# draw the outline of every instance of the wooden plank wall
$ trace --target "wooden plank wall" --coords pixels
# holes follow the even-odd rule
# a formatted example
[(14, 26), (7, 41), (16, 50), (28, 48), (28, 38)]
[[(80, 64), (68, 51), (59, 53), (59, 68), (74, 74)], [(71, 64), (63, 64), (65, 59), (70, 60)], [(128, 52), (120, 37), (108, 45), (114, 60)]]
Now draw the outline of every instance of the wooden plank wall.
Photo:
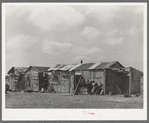
[(117, 93), (117, 88), (116, 90), (115, 84), (117, 84), (119, 88), (120, 88), (123, 92), (125, 83), (128, 83), (125, 81), (129, 81), (127, 79), (127, 74), (126, 73), (114, 71), (110, 69), (105, 69), (105, 89), (106, 89), (105, 93), (107, 94), (111, 91), (113, 94), (116, 93)]
[(39, 79), (38, 72), (33, 69), (30, 69), (30, 70), (26, 72), (26, 76), (29, 76), (30, 84), (32, 92), (33, 91), (39, 91)]
[(143, 95), (143, 76), (141, 76), (140, 79), (140, 94)]
[(131, 84), (131, 93), (140, 93), (140, 80), (141, 72), (140, 71), (133, 68), (129, 68), (131, 69), (131, 75), (132, 79)]

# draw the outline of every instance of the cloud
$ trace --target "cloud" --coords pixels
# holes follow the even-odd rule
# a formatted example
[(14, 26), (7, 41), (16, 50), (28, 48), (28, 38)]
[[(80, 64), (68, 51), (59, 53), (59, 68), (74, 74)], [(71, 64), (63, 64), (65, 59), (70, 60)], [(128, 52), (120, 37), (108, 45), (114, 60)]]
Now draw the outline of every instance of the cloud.
[(50, 31), (55, 29), (56, 30), (65, 30), (69, 28), (70, 27), (76, 26), (84, 22), (85, 18), (84, 15), (83, 15), (77, 11), (73, 8), (68, 6), (64, 6), (60, 5), (62, 6), (42, 6), (32, 7), (32, 11), (29, 17), (28, 21), (33, 23), (35, 25), (39, 27), (43, 30)]
[(49, 41), (45, 40), (43, 46), (42, 47), (42, 51), (46, 53), (48, 53), (52, 55), (60, 54), (61, 53), (65, 53), (69, 52), (70, 49), (71, 51), (72, 45), (71, 43), (64, 43), (66, 42), (62, 43), (61, 43), (53, 41)]
[(127, 30), (126, 34), (129, 35), (135, 35), (135, 34), (140, 32), (144, 30), (142, 29), (137, 29), (137, 27), (135, 26), (133, 26)]
[(18, 6), (14, 4), (12, 5), (6, 5), (6, 10), (5, 8), (6, 12), (6, 16), (11, 16), (12, 15), (16, 17), (20, 17), (23, 16), (28, 13), (31, 12), (31, 6), (27, 5), (29, 6)]
[(72, 59), (74, 60), (71, 61), (78, 61), (86, 59), (89, 59), (87, 57), (83, 56), (78, 56)]
[(116, 34), (120, 32), (119, 31), (118, 29), (113, 29), (115, 30), (110, 31), (105, 34), (107, 36), (111, 36)]
[(74, 46), (73, 50), (73, 54), (77, 54), (86, 55), (98, 53), (101, 53), (102, 50), (96, 47), (87, 48), (79, 46)]
[(33, 5), (27, 4), (29, 5), (19, 5), (21, 6), (13, 5), (7, 5), (6, 8), (6, 15), (9, 16), (17, 17), (21, 17), (27, 14), (29, 16), (26, 18), (28, 23), (31, 23), (38, 27), (44, 31), (59, 30), (63, 31), (64, 30), (68, 29), (70, 27), (76, 26), (82, 24), (85, 20), (85, 19), (84, 15), (80, 13), (81, 12), (75, 10), (73, 7), (61, 5), (50, 6), (48, 5)]
[(82, 32), (81, 31), (81, 35), (82, 35), (88, 39), (90, 40), (94, 39), (99, 35), (101, 35), (101, 31), (100, 33), (96, 28), (92, 27), (86, 26)]
[(113, 37), (109, 38), (108, 38), (105, 40), (104, 41), (106, 44), (111, 45), (121, 44), (123, 42), (124, 38), (123, 37), (115, 38), (111, 38)]
[(97, 57), (97, 61), (100, 61), (105, 59), (107, 57), (102, 56), (98, 58)]
[(31, 49), (32, 48), (36, 48), (36, 43), (40, 40), (36, 37), (34, 37), (30, 35), (26, 35), (22, 34), (17, 36), (16, 36), (10, 40), (6, 43), (7, 50), (20, 50), (18, 49), (23, 50), (28, 50), (30, 48)]
[(120, 11), (124, 11), (129, 13), (136, 14), (138, 15), (143, 14), (144, 10), (144, 7), (142, 6), (124, 6), (122, 7), (121, 7)]
[(93, 18), (97, 18), (99, 22), (104, 22), (104, 23), (112, 21), (116, 16), (117, 18), (116, 12), (119, 11), (120, 7), (116, 6), (111, 7), (109, 6), (88, 6), (90, 7), (86, 7), (85, 12), (86, 15), (92, 17)]

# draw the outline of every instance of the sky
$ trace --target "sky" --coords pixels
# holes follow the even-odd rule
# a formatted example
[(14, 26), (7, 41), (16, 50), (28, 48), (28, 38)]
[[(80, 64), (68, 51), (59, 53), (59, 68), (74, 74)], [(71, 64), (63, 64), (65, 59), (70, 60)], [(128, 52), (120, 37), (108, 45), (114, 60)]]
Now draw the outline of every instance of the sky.
[(85, 63), (107, 62), (114, 61), (119, 61), (123, 66), (128, 67), (133, 67), (138, 69), (142, 71), (143, 69), (143, 6), (102, 6), (94, 4), (95, 5), (70, 5), (60, 4), (54, 5), (44, 4), (24, 5), (8, 4), (5, 8), (5, 42), (6, 56), (5, 54), (6, 71), (8, 71), (11, 67), (15, 66), (19, 67), (40, 66), (45, 66), (49, 67), (58, 64), (69, 64), (80, 63), (81, 59)]

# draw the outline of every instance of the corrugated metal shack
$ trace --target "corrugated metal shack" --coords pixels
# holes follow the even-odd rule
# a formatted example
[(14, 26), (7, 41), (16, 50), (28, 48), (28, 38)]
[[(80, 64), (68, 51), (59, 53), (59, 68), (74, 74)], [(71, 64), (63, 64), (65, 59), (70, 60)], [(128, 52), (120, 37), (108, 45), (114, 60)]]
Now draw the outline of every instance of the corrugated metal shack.
[[(50, 85), (52, 84), (54, 88), (55, 92), (62, 93), (75, 93), (75, 92), (77, 88), (82, 88), (79, 90), (83, 90), (78, 94), (90, 94), (90, 89), (91, 85), (90, 83), (91, 81), (95, 81), (98, 85), (103, 84), (104, 94), (108, 94), (110, 92), (114, 94), (115, 93), (125, 93), (128, 91), (129, 81), (128, 72), (126, 72), (124, 67), (117, 61), (113, 61), (115, 62), (111, 62), (93, 63), (76, 64), (72, 65), (63, 65), (59, 64), (52, 67), (48, 70), (49, 79), (48, 80)], [(81, 80), (83, 84), (78, 84)]]
[(55, 92), (60, 93), (72, 93), (74, 91), (74, 87), (72, 70), (79, 66), (81, 64), (67, 65), (59, 64), (57, 65), (56, 65), (52, 67), (48, 70), (49, 80), (48, 78), (49, 83), (49, 87), (52, 84), (55, 91)]
[[(82, 75), (86, 83), (88, 83), (90, 81), (95, 81), (99, 86), (102, 82), (103, 86), (104, 94), (108, 94), (110, 92), (114, 94), (115, 93), (125, 93), (127, 90), (128, 82), (128, 78), (127, 73), (124, 68), (118, 61), (113, 61), (115, 62), (111, 62), (93, 63), (89, 63), (83, 64), (75, 69), (74, 70), (74, 87), (75, 91), (78, 84), (80, 78)], [(86, 89), (89, 94), (90, 89), (89, 91)]]
[(25, 67), (13, 67), (8, 71), (7, 75), (8, 73), (8, 80), (9, 86), (12, 91), (16, 91), (18, 89), (17, 86), (19, 83), (20, 82), (19, 79), (20, 74), (22, 74), (29, 68)]
[[(46, 84), (48, 82), (42, 83), (45, 81), (43, 80), (47, 78), (46, 73), (46, 71), (50, 68), (48, 67), (35, 66), (31, 66), (26, 70), (25, 74), (24, 79), (25, 77), (25, 86), (24, 90), (25, 89), (24, 91), (35, 91), (37, 92), (41, 90), (42, 84)], [(43, 85), (46, 86), (48, 85)]]

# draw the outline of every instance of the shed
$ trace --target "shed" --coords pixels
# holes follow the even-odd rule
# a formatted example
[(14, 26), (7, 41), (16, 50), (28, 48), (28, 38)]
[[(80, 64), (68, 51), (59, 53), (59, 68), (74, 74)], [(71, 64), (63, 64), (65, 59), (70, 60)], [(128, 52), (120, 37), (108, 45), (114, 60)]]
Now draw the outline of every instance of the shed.
[(30, 66), (25, 72), (25, 77), (27, 78), (25, 82), (25, 91), (31, 90), (32, 91), (36, 91), (36, 92), (40, 91), (41, 88), (40, 87), (41, 83), (42, 85), (43, 79), (46, 75), (46, 71), (51, 67), (47, 67), (35, 66)]
[(48, 70), (49, 79), (48, 79), (50, 84), (48, 85), (51, 85), (52, 84), (54, 88), (55, 91), (59, 93), (69, 93), (73, 92), (74, 88), (73, 87), (73, 76), (71, 76), (72, 74), (73, 69), (74, 69), (79, 65), (77, 64), (70, 65), (62, 64), (58, 64), (52, 67)]
[[(122, 65), (117, 61), (112, 61), (114, 62), (110, 62), (92, 63), (86, 63), (81, 65), (72, 71), (74, 71), (74, 88), (75, 90), (77, 86), (80, 78), (82, 75), (85, 80), (85, 82), (91, 81), (95, 81), (98, 85), (101, 83), (103, 84), (104, 92), (104, 94), (106, 94), (110, 92), (115, 93), (124, 93), (126, 90), (126, 88), (122, 88), (125, 86), (123, 85), (122, 87), (122, 83), (125, 84), (128, 78), (127, 76), (127, 72), (125, 70), (123, 65)], [(122, 90), (123, 90), (123, 92), (119, 91)], [(116, 83), (116, 87), (115, 85)]]
[(26, 67), (13, 67), (8, 71), (7, 75), (8, 73), (8, 79), (7, 80), (9, 84), (11, 90), (15, 91), (16, 90), (16, 86), (18, 82), (20, 74), (25, 72), (28, 68)]
[(143, 93), (143, 72), (141, 72), (141, 71), (136, 69), (132, 67), (128, 67), (124, 69), (129, 72), (128, 77), (129, 75), (129, 95), (131, 95), (133, 93)]
[[(92, 80), (99, 84), (102, 83), (104, 86), (104, 92), (105, 94), (111, 91), (114, 93), (122, 93), (127, 90), (123, 87), (125, 82), (128, 78), (127, 76), (127, 72), (125, 71), (124, 66), (119, 63), (118, 61), (113, 61), (115, 62), (110, 62), (92, 63), (77, 64), (69, 65), (63, 65), (59, 64), (52, 67), (48, 70), (48, 74), (51, 76), (49, 80), (49, 83), (52, 83), (56, 91), (56, 92), (63, 93), (61, 92), (69, 93), (74, 92), (81, 78), (82, 79), (87, 83)], [(122, 92), (120, 91), (121, 89), (122, 91)], [(115, 86), (116, 83), (116, 88)], [(82, 78), (80, 77), (84, 77)], [(123, 86), (122, 84), (123, 82)]]

